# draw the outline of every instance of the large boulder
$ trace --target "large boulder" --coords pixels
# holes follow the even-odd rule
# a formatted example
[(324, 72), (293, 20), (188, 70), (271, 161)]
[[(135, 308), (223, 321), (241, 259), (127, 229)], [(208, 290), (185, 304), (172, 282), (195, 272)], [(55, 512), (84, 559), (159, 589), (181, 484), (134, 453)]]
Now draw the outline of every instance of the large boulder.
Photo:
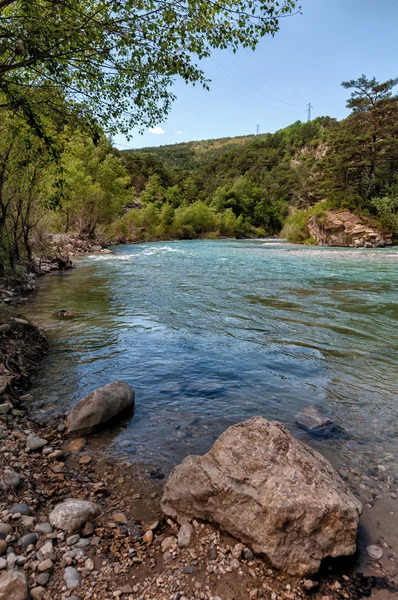
[(268, 421), (260, 416), (226, 429), (205, 456), (189, 456), (173, 470), (165, 486), (161, 504), (163, 511), (169, 516), (183, 518), (198, 518), (215, 523), (245, 544), (249, 544), (256, 553), (264, 555), (276, 567), (290, 574), (302, 576), (317, 573), (323, 557), (349, 555), (355, 553), (358, 522), (363, 508), (325, 458), (313, 449), (297, 441), (282, 424)]
[(26, 575), (22, 571), (14, 570), (10, 570), (0, 576), (0, 600), (26, 600), (28, 597), (28, 583)]
[(67, 419), (67, 433), (71, 436), (78, 436), (91, 433), (98, 429), (112, 420), (118, 415), (128, 409), (133, 409), (135, 402), (135, 392), (128, 384), (122, 381), (117, 381), (95, 390), (80, 401), (75, 406), (70, 413)]
[(101, 514), (101, 510), (98, 505), (90, 502), (71, 498), (55, 506), (49, 516), (49, 521), (52, 526), (68, 533), (74, 533), (79, 532), (85, 523)]

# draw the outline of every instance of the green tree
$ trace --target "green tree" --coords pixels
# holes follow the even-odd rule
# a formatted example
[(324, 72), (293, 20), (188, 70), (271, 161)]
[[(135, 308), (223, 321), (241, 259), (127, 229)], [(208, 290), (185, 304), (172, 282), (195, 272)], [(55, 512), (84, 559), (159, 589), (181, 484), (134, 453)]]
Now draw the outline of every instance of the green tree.
[(208, 84), (204, 74), (194, 60), (209, 56), (213, 48), (236, 50), (240, 45), (254, 49), (261, 37), (278, 32), (280, 19), (291, 14), (296, 6), (295, 0), (258, 0), (224, 0), (220, 2), (165, 2), (161, 0), (0, 0), (0, 90), (6, 95), (6, 106), (22, 108), (29, 120), (39, 128), (42, 107), (31, 96), (30, 89), (39, 89), (42, 94), (41, 103), (46, 101), (49, 108), (65, 109), (65, 99), (68, 110), (91, 122), (100, 122), (109, 131), (123, 130), (127, 134), (134, 126), (147, 127), (160, 121), (168, 111), (174, 96), (170, 89), (176, 76), (182, 77), (186, 82)]

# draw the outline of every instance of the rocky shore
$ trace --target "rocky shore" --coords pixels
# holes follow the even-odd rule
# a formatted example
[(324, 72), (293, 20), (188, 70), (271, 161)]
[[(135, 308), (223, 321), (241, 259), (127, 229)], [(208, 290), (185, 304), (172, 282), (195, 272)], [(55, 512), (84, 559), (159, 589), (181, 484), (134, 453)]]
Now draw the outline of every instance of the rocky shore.
[[(119, 598), (133, 600), (294, 600), (309, 598), (316, 600), (356, 600), (374, 594), (381, 599), (393, 598), (398, 591), (383, 561), (388, 553), (388, 546), (370, 545), (367, 550), (372, 567), (371, 574), (364, 576), (358, 570), (357, 556), (322, 563), (319, 573), (304, 576), (288, 575), (253, 553), (251, 546), (232, 536), (233, 526), (220, 520), (218, 526), (210, 523), (205, 515), (181, 519), (179, 515), (168, 517), (163, 510), (165, 501), (174, 495), (172, 478), (168, 481), (169, 498), (164, 496), (163, 482), (152, 465), (143, 465), (110, 456), (96, 445), (95, 438), (67, 438), (67, 427), (71, 425), (71, 419), (39, 424), (27, 416), (30, 378), (48, 349), (44, 332), (26, 321), (15, 309), (3, 306), (0, 321), (0, 508), (0, 600), (52, 599), (71, 600)], [(249, 516), (241, 511), (242, 521)], [(12, 301), (18, 294), (16, 287)]]

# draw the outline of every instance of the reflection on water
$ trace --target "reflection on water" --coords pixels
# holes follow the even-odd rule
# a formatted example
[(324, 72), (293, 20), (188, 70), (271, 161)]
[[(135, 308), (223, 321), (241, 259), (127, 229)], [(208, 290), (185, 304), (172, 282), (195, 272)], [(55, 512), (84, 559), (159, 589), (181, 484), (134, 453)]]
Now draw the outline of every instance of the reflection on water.
[[(313, 442), (336, 462), (357, 462), (358, 451), (365, 461), (379, 460), (383, 453), (397, 452), (398, 417), (397, 378), (398, 342), (397, 317), (398, 251), (394, 249), (364, 250), (299, 247), (261, 240), (257, 241), (188, 241), (117, 247), (113, 253), (80, 258), (76, 271), (48, 276), (41, 281), (39, 292), (30, 302), (28, 313), (48, 330), (53, 350), (34, 389), (35, 407), (56, 413), (67, 409), (94, 388), (119, 378), (128, 381), (136, 390), (137, 406), (134, 418), (113, 441), (113, 446), (130, 454), (133, 460), (154, 460), (172, 466), (188, 453), (203, 453), (227, 426), (256, 414), (284, 422), (300, 439), (309, 440), (295, 425), (295, 414), (310, 403), (324, 406), (349, 433), (349, 442)], [(63, 308), (73, 309), (78, 315), (69, 321), (57, 318), (56, 311)]]

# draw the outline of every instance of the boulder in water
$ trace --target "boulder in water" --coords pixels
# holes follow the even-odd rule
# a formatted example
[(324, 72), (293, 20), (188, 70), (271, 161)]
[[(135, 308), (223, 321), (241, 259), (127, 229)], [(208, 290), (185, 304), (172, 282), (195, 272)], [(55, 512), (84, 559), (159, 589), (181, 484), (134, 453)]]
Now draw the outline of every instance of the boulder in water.
[(333, 420), (322, 408), (314, 406), (308, 406), (300, 412), (296, 417), (296, 422), (313, 436), (327, 438), (347, 438), (347, 432), (339, 425), (333, 421)]
[(71, 436), (78, 436), (91, 433), (103, 426), (107, 424), (117, 416), (128, 409), (133, 409), (135, 402), (135, 392), (128, 384), (122, 381), (117, 381), (95, 390), (80, 401), (72, 410), (67, 418), (67, 433)]
[(314, 450), (296, 440), (282, 424), (268, 421), (262, 417), (254, 418), (226, 429), (205, 456), (189, 456), (173, 470), (165, 486), (161, 504), (163, 511), (174, 518), (198, 518), (215, 523), (245, 544), (250, 544), (255, 552), (266, 556), (274, 566), (290, 574), (302, 576), (316, 573), (323, 558), (350, 555), (355, 552), (358, 522), (363, 508), (325, 458)]

